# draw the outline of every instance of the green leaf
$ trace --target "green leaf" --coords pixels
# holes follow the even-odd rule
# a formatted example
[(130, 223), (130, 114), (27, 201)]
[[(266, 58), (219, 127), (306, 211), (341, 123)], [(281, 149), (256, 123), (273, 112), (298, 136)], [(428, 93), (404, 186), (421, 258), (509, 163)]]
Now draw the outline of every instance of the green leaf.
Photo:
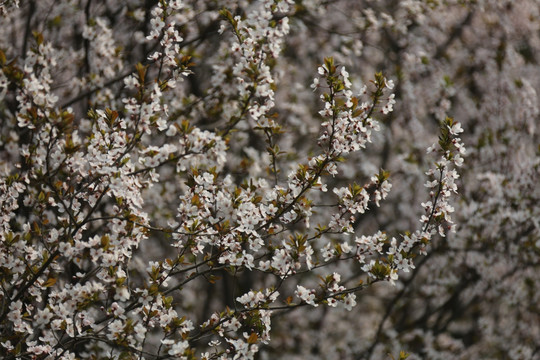
[(50, 277), (52, 278), (49, 278), (46, 282), (42, 284), (42, 286), (47, 287), (52, 287), (56, 282), (57, 280), (58, 279)]
[(0, 66), (3, 66), (6, 62), (7, 60), (5, 54), (1, 49), (0, 52)]

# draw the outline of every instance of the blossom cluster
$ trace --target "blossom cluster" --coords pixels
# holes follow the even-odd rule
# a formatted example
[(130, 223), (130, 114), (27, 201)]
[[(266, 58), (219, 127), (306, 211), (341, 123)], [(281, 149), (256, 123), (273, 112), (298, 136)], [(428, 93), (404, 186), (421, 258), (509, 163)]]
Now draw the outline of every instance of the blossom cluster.
[(86, 1), (63, 0), (56, 3), (0, 1), (0, 230), (0, 355), (7, 359), (234, 359), (279, 358), (371, 359), (387, 356), (417, 358), (536, 358), (540, 351), (535, 341), (540, 331), (534, 316), (538, 301), (539, 208), (538, 87), (537, 61), (539, 12), (534, 0), (465, 2), (277, 0), (235, 1), (224, 0)]

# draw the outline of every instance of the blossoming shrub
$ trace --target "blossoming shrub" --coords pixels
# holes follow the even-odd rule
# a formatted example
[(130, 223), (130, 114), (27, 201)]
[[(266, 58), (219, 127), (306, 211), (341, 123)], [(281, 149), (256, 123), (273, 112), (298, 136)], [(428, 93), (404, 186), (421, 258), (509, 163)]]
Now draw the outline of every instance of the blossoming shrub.
[(117, 359), (372, 358), (512, 357), (517, 359), (538, 357), (538, 323), (535, 317), (539, 240), (538, 215), (538, 138), (535, 132), (538, 76), (533, 70), (539, 35), (523, 38), (540, 21), (532, 0), (515, 5), (492, 1), (457, 4), (413, 1), (374, 2), (305, 0), (224, 1), (63, 1), (1, 2), (0, 53), (0, 354), (7, 359)]

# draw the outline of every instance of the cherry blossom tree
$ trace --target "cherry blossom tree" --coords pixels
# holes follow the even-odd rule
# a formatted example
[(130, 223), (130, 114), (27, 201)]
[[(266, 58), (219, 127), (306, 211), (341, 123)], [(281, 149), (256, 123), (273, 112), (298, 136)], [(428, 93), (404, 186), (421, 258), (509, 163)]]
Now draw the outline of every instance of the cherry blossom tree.
[(539, 140), (535, 126), (539, 117), (537, 55), (540, 45), (540, 8), (537, 1), (303, 0), (132, 0), (120, 2), (106, 0), (16, 1), (0, 1), (0, 354), (7, 359), (303, 359), (540, 358), (538, 305), (540, 238)]

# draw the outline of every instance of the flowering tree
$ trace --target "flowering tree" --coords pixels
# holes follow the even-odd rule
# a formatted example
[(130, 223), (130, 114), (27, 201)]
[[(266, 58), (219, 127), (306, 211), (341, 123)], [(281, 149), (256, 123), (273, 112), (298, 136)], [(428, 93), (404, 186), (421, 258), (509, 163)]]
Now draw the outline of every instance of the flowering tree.
[(536, 50), (540, 48), (538, 3), (528, 0), (519, 3), (484, 0), (475, 2), (272, 0), (256, 1), (132, 0), (123, 2), (90, 0), (38, 1), (0, 1), (0, 214), (0, 352), (6, 359), (117, 359), (372, 358), (539, 358), (538, 273), (540, 246), (538, 171), (540, 150), (535, 129), (538, 113)]

